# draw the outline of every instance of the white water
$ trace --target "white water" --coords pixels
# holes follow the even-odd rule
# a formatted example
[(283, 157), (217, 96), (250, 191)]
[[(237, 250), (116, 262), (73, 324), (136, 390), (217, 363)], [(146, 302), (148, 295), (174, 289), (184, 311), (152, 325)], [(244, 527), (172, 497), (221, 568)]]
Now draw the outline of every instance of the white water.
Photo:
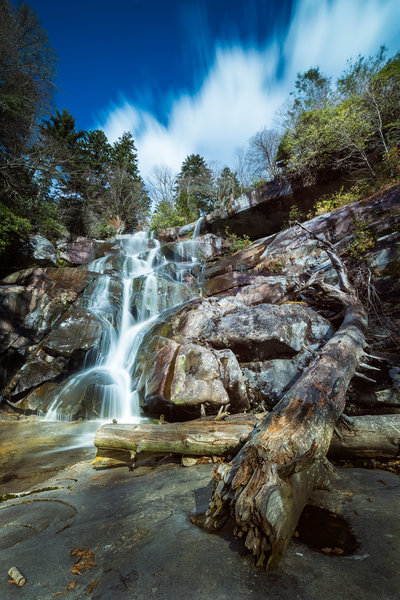
[(163, 312), (198, 294), (198, 287), (193, 285), (196, 280), (191, 273), (192, 268), (199, 262), (197, 236), (201, 223), (200, 218), (191, 240), (176, 245), (175, 261), (167, 261), (160, 250), (160, 243), (144, 232), (117, 237), (114, 245), (119, 251), (113, 255), (97, 259), (88, 265), (87, 269), (100, 274), (86, 306), (102, 324), (103, 333), (98, 345), (95, 358), (88, 354), (84, 370), (71, 376), (57, 393), (44, 420), (68, 420), (82, 401), (92, 398), (101, 405), (99, 419), (114, 419), (125, 422), (140, 422), (139, 400), (135, 389), (132, 389), (132, 374), (138, 350), (145, 333)]

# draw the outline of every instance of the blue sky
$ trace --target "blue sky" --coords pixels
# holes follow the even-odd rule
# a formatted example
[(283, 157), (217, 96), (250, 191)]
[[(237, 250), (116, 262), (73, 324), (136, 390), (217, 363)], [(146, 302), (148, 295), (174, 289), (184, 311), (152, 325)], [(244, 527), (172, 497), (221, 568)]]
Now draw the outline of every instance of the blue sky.
[(177, 171), (188, 153), (200, 153), (208, 160), (234, 166), (234, 155), (257, 130), (274, 125), (276, 113), (288, 97), (298, 73), (318, 65), (325, 74), (335, 77), (342, 71), (348, 58), (363, 54), (374, 54), (382, 43), (388, 46), (389, 56), (400, 49), (400, 0), (113, 0), (28, 0), (38, 15), (58, 56), (58, 91), (56, 102), (58, 109), (66, 108), (75, 116), (79, 129), (103, 128), (112, 142), (126, 130), (132, 131), (136, 141), (141, 171), (146, 177), (154, 165), (166, 165)]

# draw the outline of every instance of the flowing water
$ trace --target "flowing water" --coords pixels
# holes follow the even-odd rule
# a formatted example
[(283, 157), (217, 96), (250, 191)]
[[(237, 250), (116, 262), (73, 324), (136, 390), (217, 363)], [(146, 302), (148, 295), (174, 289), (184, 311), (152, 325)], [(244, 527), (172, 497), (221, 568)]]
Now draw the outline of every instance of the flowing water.
[(102, 325), (102, 336), (95, 350), (87, 354), (83, 370), (71, 376), (56, 395), (44, 420), (69, 420), (75, 406), (88, 401), (100, 406), (98, 413), (100, 419), (117, 419), (124, 422), (140, 422), (139, 400), (136, 390), (132, 388), (132, 374), (137, 353), (144, 335), (155, 321), (166, 311), (200, 294), (194, 268), (199, 265), (197, 236), (202, 225), (199, 218), (192, 239), (175, 244), (169, 260), (165, 258), (158, 241), (145, 232), (119, 236), (115, 241), (112, 254), (94, 261), (87, 266), (88, 270), (99, 274), (94, 288), (87, 302), (87, 307)]

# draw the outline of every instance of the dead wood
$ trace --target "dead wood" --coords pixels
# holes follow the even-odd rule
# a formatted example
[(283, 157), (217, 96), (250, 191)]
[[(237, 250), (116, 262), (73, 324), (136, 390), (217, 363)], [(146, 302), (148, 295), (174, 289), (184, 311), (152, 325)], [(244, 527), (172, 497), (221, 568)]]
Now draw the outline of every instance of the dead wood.
[(235, 454), (247, 439), (254, 426), (255, 417), (251, 419), (244, 419), (240, 422), (231, 422), (200, 420), (183, 423), (127, 425), (123, 424), (107, 424), (97, 430), (94, 443), (97, 448), (97, 457), (106, 457), (133, 463), (138, 453), (166, 454), (171, 453), (193, 456), (223, 456)]
[[(140, 453), (167, 454), (171, 453), (186, 456), (219, 456), (234, 455), (248, 440), (260, 417), (265, 417), (266, 415), (241, 414), (232, 419), (215, 423), (211, 418), (183, 423), (127, 425), (105, 424), (96, 432), (95, 443), (97, 450), (97, 457), (106, 458), (115, 458), (119, 456), (122, 461), (129, 463)], [(346, 420), (346, 424), (339, 424), (332, 439), (328, 453), (328, 458), (339, 459), (345, 458), (396, 457), (400, 455), (400, 415), (383, 415), (356, 417)]]
[(345, 420), (348, 422), (347, 426), (342, 425), (335, 430), (335, 434), (332, 438), (328, 456), (335, 459), (372, 458), (391, 458), (400, 456), (400, 415), (394, 414), (388, 414), (386, 415), (368, 415), (350, 418)]
[[(327, 454), (336, 422), (344, 409), (346, 390), (357, 369), (365, 344), (364, 332), (367, 325), (366, 314), (349, 281), (345, 267), (330, 244), (318, 238), (319, 242), (327, 251), (338, 274), (340, 293), (335, 295), (346, 307), (344, 321), (339, 329), (305, 371), (301, 377), (255, 430), (250, 439), (230, 463), (219, 465), (215, 473), (215, 483), (205, 521), (205, 527), (210, 530), (218, 529), (231, 515), (236, 522), (238, 535), (244, 538), (246, 547), (254, 553), (258, 565), (274, 566), (282, 556), (294, 532), (297, 522), (310, 494), (323, 479)], [(324, 293), (333, 295), (333, 291), (325, 286)], [(315, 237), (313, 233), (302, 227)]]

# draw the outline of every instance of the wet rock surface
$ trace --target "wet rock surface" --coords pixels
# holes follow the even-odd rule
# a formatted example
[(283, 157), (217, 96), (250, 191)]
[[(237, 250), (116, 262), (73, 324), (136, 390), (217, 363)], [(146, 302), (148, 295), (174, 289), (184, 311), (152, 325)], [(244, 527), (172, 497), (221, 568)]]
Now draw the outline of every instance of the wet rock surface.
[[(17, 457), (9, 457), (3, 474), (7, 479), (21, 460), (19, 474), (28, 478), (1, 483), (1, 494), (13, 491), (36, 491), (29, 495), (4, 501), (0, 505), (0, 542), (4, 569), (16, 564), (27, 580), (22, 591), (2, 578), (0, 582), (0, 596), (9, 600), (22, 594), (29, 600), (51, 600), (59, 592), (84, 598), (90, 584), (96, 581), (90, 596), (99, 600), (125, 598), (170, 600), (189, 596), (195, 600), (235, 598), (261, 600), (266, 598), (318, 600), (322, 597), (333, 600), (340, 596), (354, 598), (395, 600), (400, 584), (398, 568), (398, 537), (400, 533), (400, 513), (399, 476), (385, 471), (358, 469), (340, 469), (340, 477), (331, 489), (314, 493), (312, 503), (346, 520), (359, 546), (346, 556), (314, 549), (294, 538), (286, 555), (272, 574), (255, 567), (252, 556), (247, 553), (228, 525), (217, 535), (210, 535), (190, 521), (190, 517), (205, 513), (212, 485), (212, 465), (204, 464), (185, 468), (173, 463), (155, 466), (154, 459), (130, 472), (125, 468), (95, 471), (87, 458), (94, 449), (88, 448), (43, 453), (43, 449), (52, 450), (63, 438), (65, 444), (73, 445), (78, 426), (57, 424), (58, 434), (52, 434), (49, 423), (41, 432), (39, 423), (7, 424), (10, 442), (10, 426), (19, 427), (32, 446), (19, 450)], [(70, 553), (77, 548), (94, 552), (93, 565), (79, 574), (70, 572), (78, 558)], [(321, 521), (310, 519), (307, 525), (310, 532), (321, 527)], [(340, 548), (343, 540), (331, 536), (332, 547)], [(3, 449), (7, 443), (1, 423), (0, 433)], [(64, 470), (59, 469), (64, 459)]]

